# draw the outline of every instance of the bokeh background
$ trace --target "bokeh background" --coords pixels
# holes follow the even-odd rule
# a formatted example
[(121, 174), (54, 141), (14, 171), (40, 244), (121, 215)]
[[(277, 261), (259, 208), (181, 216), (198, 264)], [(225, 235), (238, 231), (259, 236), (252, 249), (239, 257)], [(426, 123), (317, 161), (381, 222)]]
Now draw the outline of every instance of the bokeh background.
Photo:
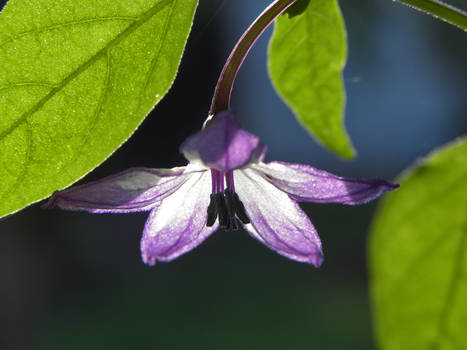
[[(323, 241), (326, 261), (320, 269), (285, 259), (250, 238), (244, 231), (216, 233), (198, 248), (175, 261), (151, 268), (141, 263), (139, 241), (147, 214), (117, 215), (94, 215), (53, 210), (44, 211), (36, 204), (0, 222), (0, 349), (191, 349), (374, 349), (367, 285), (366, 244), (368, 228), (377, 203), (358, 207), (304, 204)], [(341, 5), (348, 29), (349, 57), (344, 77), (347, 90), (346, 127), (358, 152), (358, 159), (346, 163), (319, 146), (299, 125), (292, 114), (276, 95), (269, 81), (265, 62), (270, 29), (259, 41), (245, 62), (234, 89), (232, 106), (242, 126), (261, 137), (269, 148), (268, 158), (309, 164), (346, 176), (393, 178), (416, 160), (435, 148), (467, 131), (467, 33), (389, 0), (342, 0)], [(185, 162), (177, 147), (185, 138), (199, 129), (206, 115), (217, 77), (232, 47), (243, 32), (271, 0), (201, 0), (194, 26), (176, 82), (170, 92), (146, 119), (130, 140), (81, 182), (87, 182), (134, 166), (159, 167), (182, 166)], [(458, 0), (450, 2), (466, 9), (467, 1)]]

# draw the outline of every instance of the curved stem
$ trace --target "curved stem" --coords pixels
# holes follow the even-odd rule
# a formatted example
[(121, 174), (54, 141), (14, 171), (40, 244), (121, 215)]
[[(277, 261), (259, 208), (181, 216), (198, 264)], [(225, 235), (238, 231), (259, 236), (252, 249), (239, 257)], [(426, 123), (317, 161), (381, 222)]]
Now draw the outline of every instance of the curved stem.
[(420, 10), (429, 14), (435, 17), (445, 21), (462, 29), (467, 31), (467, 13), (450, 5), (437, 0), (398, 0), (398, 1), (416, 9)]
[(237, 73), (250, 49), (265, 30), (274, 20), (297, 0), (276, 0), (260, 15), (246, 31), (235, 46), (222, 70), (216, 86), (209, 113), (209, 115), (213, 115), (224, 110), (229, 109), (231, 92)]

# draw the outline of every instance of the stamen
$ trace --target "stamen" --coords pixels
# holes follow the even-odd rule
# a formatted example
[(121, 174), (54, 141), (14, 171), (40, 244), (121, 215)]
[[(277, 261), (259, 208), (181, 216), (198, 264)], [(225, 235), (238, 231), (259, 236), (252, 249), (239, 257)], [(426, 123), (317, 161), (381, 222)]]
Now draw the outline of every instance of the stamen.
[(212, 188), (211, 192), (213, 193), (222, 192), (222, 191), (220, 188), (220, 183), (221, 181), (223, 185), (224, 183), (224, 179), (222, 178), (222, 174), (221, 172), (217, 170), (211, 169), (211, 180)]
[(245, 208), (243, 204), (236, 193), (235, 192), (236, 206), (236, 215), (240, 220), (243, 224), (248, 224), (251, 222), (247, 214)]
[(234, 231), (238, 230), (238, 228), (237, 221), (235, 217), (234, 216), (231, 220), (231, 230), (235, 230)]
[(217, 171), (218, 177), (217, 179), (218, 183), (218, 187), (217, 192), (223, 192), (224, 190), (224, 178), (223, 173), (222, 173), (219, 171)]
[(231, 218), (228, 211), (225, 198), (223, 194), (221, 193), (217, 193), (216, 195), (216, 199), (217, 209), (219, 217), (219, 223), (222, 228), (229, 229), (230, 227), (230, 218)]
[(218, 215), (217, 211), (216, 198), (216, 193), (215, 195), (214, 193), (210, 195), (210, 201), (209, 205), (207, 209), (207, 219), (206, 226), (208, 227), (212, 227), (214, 224), (216, 220)]
[(226, 184), (226, 187), (232, 189), (235, 193), (234, 180), (233, 172), (232, 170), (225, 173)]
[(219, 225), (226, 230), (238, 230), (237, 218), (244, 224), (250, 223), (250, 219), (246, 213), (244, 206), (235, 192), (234, 185), (233, 171), (225, 172), (225, 179), (227, 187), (224, 191), (224, 175), (222, 172), (215, 170), (211, 170), (212, 180), (212, 193), (210, 196), (210, 202), (207, 209), (207, 214), (206, 227), (212, 227), (216, 221), (217, 217), (219, 220)]
[(235, 217), (236, 210), (235, 205), (234, 193), (230, 188), (226, 188), (224, 192), (225, 200), (228, 212), (230, 217), (233, 218)]
[(246, 212), (243, 204), (236, 193), (230, 188), (226, 188), (224, 192), (225, 197), (226, 201), (227, 207), (232, 218), (238, 217), (243, 224), (247, 224), (251, 222)]

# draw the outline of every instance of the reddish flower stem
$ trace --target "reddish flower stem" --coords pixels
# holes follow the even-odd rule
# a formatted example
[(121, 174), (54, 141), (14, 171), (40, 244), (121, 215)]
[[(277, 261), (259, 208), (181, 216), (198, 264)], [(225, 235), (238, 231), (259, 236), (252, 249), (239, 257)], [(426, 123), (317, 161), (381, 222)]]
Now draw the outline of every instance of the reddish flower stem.
[(297, 0), (276, 0), (276, 1), (263, 11), (263, 12), (252, 24), (246, 31), (235, 46), (222, 70), (216, 86), (209, 113), (212, 116), (221, 111), (229, 109), (231, 93), (237, 73), (250, 49), (265, 30), (274, 20)]

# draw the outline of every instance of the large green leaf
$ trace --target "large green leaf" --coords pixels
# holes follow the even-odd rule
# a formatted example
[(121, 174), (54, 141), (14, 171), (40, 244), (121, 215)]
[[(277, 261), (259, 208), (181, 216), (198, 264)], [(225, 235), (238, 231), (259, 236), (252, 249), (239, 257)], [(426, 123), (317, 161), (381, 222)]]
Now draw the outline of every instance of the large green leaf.
[[(291, 15), (284, 15), (278, 18), (273, 36), (270, 43), (269, 54), (269, 69), (272, 80), (278, 92), (289, 105), (305, 128), (310, 131), (325, 146), (339, 155), (346, 158), (352, 158), (354, 153), (351, 143), (346, 133), (343, 121), (343, 116), (345, 101), (345, 94), (342, 76), (347, 54), (345, 26), (336, 0), (311, 0), (305, 10), (300, 8), (297, 13), (289, 11)], [(302, 1), (306, 6), (307, 0), (300, 0), (295, 6), (300, 6)]]
[(187, 37), (191, 27), (197, 0), (64, 0), (57, 1), (41, 0), (10, 0), (0, 16), (0, 217), (50, 195), (53, 191), (67, 186), (83, 176), (102, 162), (130, 136), (152, 108), (166, 93), (174, 80)]
[(387, 195), (376, 217), (372, 228), (370, 246), (371, 289), (376, 333), (381, 349), (390, 350), (433, 350), (437, 349), (450, 350), (467, 349), (467, 142), (466, 138), (434, 153), (424, 162), (408, 173), (401, 181), (401, 188)]

